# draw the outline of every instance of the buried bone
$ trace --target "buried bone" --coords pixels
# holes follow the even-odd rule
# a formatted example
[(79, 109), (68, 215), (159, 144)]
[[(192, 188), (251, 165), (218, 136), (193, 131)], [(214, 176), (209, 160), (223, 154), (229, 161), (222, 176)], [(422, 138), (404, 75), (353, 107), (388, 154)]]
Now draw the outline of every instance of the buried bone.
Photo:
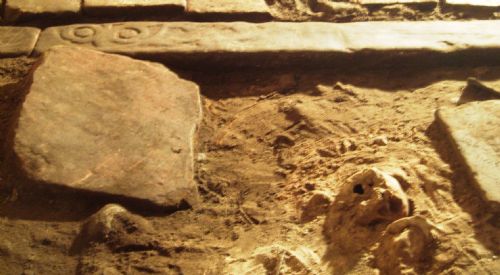
[(436, 243), (433, 231), (438, 230), (435, 226), (430, 223), (422, 216), (414, 216), (400, 219), (388, 225), (386, 230), (382, 236), (380, 241), (374, 250), (374, 265), (384, 274), (421, 274), (425, 268), (425, 264), (431, 257)]

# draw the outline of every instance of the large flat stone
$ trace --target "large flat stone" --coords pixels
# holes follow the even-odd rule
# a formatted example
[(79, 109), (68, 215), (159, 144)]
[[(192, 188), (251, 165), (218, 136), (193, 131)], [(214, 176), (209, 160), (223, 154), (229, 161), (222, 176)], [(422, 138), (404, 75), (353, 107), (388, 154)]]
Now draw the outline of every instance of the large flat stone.
[(239, 19), (243, 20), (254, 21), (268, 20), (272, 19), (270, 10), (265, 0), (188, 0), (187, 11), (188, 15), (194, 18), (210, 20), (235, 20)]
[(159, 64), (134, 60), (125, 56), (112, 55), (78, 47), (55, 47), (44, 54), (31, 75), (33, 80), (27, 89), (28, 93), (21, 109), (18, 127), (15, 129), (14, 152), (19, 160), (21, 172), (29, 181), (49, 187), (62, 187), (147, 202), (160, 206), (171, 207), (185, 201), (191, 204), (196, 201), (197, 191), (193, 176), (193, 140), (201, 115), (199, 90), (196, 84), (179, 78), (176, 74)]
[(458, 64), (488, 63), (500, 64), (500, 20), (456, 22), (435, 21), (431, 22), (370, 22), (341, 24), (329, 23), (294, 23), (274, 22), (257, 24), (241, 22), (222, 23), (156, 22), (136, 22), (105, 24), (85, 24), (55, 27), (44, 30), (35, 50), (40, 54), (55, 45), (76, 45), (93, 48), (103, 51), (162, 61), (175, 65), (192, 66), (209, 65), (212, 70), (216, 65), (259, 66), (279, 66), (292, 64), (303, 67), (312, 66), (383, 66), (440, 65), (449, 63)]
[(41, 30), (37, 28), (25, 27), (0, 27), (0, 57), (12, 57), (26, 55), (30, 55), (34, 48), (38, 38)]
[(79, 12), (81, 7), (81, 0), (10, 0), (6, 0), (4, 14), (5, 20), (9, 21), (13, 21), (49, 15), (62, 16), (75, 14)]
[(83, 8), (85, 13), (96, 15), (120, 15), (125, 16), (129, 13), (145, 13), (150, 14), (152, 13), (165, 15), (170, 14), (178, 14), (183, 12), (186, 7), (186, 0), (83, 0)]
[(497, 207), (500, 202), (500, 179), (499, 175), (500, 169), (500, 100), (490, 100), (488, 101), (472, 102), (457, 107), (442, 109), (438, 110), (436, 114), (437, 120), (442, 126), (464, 164), (470, 177), (477, 186), (487, 201), (495, 203)]

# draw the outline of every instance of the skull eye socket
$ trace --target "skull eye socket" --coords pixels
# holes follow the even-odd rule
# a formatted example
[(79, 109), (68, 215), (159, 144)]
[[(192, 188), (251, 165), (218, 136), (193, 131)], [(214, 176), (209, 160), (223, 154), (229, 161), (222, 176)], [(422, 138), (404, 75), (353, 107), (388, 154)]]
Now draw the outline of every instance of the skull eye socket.
[(398, 213), (402, 210), (403, 204), (402, 206), (402, 201), (396, 198), (391, 198), (389, 201), (389, 208), (392, 213)]
[(363, 184), (356, 184), (353, 188), (353, 192), (359, 194), (364, 194), (364, 189), (362, 185)]

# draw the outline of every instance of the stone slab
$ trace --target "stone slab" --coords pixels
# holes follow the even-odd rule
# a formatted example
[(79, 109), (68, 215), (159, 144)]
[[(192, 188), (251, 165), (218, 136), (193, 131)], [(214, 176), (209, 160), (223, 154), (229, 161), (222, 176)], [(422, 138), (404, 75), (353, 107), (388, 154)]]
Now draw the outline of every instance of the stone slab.
[(4, 19), (7, 21), (14, 21), (50, 15), (61, 16), (66, 15), (70, 15), (79, 13), (81, 6), (81, 0), (33, 0), (6, 0), (4, 14)]
[(167, 15), (183, 13), (186, 7), (186, 0), (83, 0), (83, 9), (86, 14), (99, 15), (120, 15), (124, 16), (131, 15), (127, 13), (158, 14)]
[(211, 20), (228, 20), (232, 19), (234, 20), (238, 19), (251, 21), (272, 20), (270, 9), (265, 0), (187, 0), (187, 14), (192, 18)]
[(437, 111), (436, 118), (446, 133), (451, 142), (464, 163), (468, 173), (471, 178), (477, 185), (486, 200), (497, 204), (500, 203), (500, 179), (499, 175), (500, 169), (500, 100), (491, 100), (487, 101), (473, 102), (456, 107), (450, 108), (444, 108)]
[(339, 24), (314, 22), (304, 23), (273, 22), (260, 24), (241, 22), (219, 23), (175, 22), (132, 22), (108, 24), (86, 24), (54, 27), (44, 30), (36, 47), (36, 52), (41, 53), (55, 45), (76, 45), (93, 48), (103, 51), (162, 61), (170, 64), (187, 66), (218, 65), (270, 67), (287, 65), (332, 67), (337, 66), (380, 66), (441, 65), (450, 63), (463, 64), (475, 64), (484, 62), (494, 64), (500, 64), (500, 20), (452, 22), (439, 21), (423, 22), (368, 22)]
[(107, 54), (84, 48), (60, 46), (52, 48), (43, 55), (30, 76), (33, 82), (26, 88), (28, 93), (21, 109), (18, 125), (14, 132), (13, 150), (19, 162), (19, 172), (31, 182), (49, 187), (71, 189), (147, 202), (159, 207), (172, 207), (187, 202), (191, 205), (196, 202), (197, 188), (193, 178), (193, 142), (197, 126), (201, 118), (201, 107), (199, 89), (196, 84), (182, 79), (160, 64), (134, 60), (128, 57)]
[(34, 48), (38, 38), (41, 30), (37, 28), (25, 27), (0, 27), (0, 57), (12, 57), (26, 55), (30, 55)]
[(450, 6), (460, 6), (479, 7), (483, 7), (496, 8), (494, 7), (500, 8), (500, 0), (446, 0), (445, 3)]

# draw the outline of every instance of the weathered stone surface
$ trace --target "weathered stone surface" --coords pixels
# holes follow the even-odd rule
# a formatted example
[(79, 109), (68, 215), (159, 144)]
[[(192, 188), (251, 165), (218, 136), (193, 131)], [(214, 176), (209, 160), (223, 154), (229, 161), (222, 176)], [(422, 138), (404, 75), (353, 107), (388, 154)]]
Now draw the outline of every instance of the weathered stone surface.
[(460, 6), (479, 7), (500, 7), (500, 0), (446, 0), (446, 5), (455, 6)]
[(41, 1), (27, 0), (6, 0), (4, 14), (5, 20), (10, 21), (14, 21), (35, 16), (51, 14), (54, 15), (61, 15), (74, 14), (80, 11), (81, 4), (81, 0), (45, 0)]
[(436, 21), (432, 22), (370, 22), (339, 24), (331, 23), (292, 23), (274, 22), (258, 24), (239, 22), (224, 23), (148, 22), (133, 22), (98, 25), (94, 24), (65, 26), (48, 28), (42, 34), (35, 50), (40, 53), (55, 45), (77, 45), (94, 48), (107, 52), (124, 54), (138, 57), (163, 61), (175, 65), (191, 66), (203, 64), (218, 65), (257, 66), (279, 66), (291, 64), (303, 66), (334, 66), (355, 64), (359, 66), (390, 66), (395, 64), (401, 66), (458, 63), (500, 63), (500, 47), (499, 20), (451, 22)]
[(186, 7), (186, 0), (83, 0), (83, 8), (86, 13), (102, 15), (115, 15), (117, 14), (125, 16), (127, 12), (140, 13), (147, 12), (148, 14), (152, 13), (170, 14), (182, 13)]
[(436, 0), (359, 0), (359, 4), (370, 6), (370, 5), (379, 6), (387, 5), (402, 4), (418, 6), (436, 6), (438, 1)]
[(466, 87), (463, 89), (462, 94), (457, 104), (462, 104), (473, 101), (480, 101), (496, 99), (500, 99), (500, 80), (494, 81), (482, 82), (474, 78), (468, 78)]
[(477, 185), (483, 194), (486, 200), (491, 202), (500, 203), (500, 179), (499, 175), (500, 167), (500, 100), (490, 100), (488, 101), (472, 102), (453, 108), (444, 108), (437, 111), (436, 116), (438, 121), (446, 133), (464, 164), (471, 178)]
[(265, 0), (188, 0), (187, 11), (188, 15), (204, 19), (222, 20), (225, 19), (236, 19), (259, 20), (272, 19), (269, 8)]
[(47, 52), (41, 59), (31, 76), (33, 80), (21, 110), (18, 126), (15, 130), (14, 151), (18, 158), (21, 171), (31, 180), (38, 184), (63, 187), (148, 202), (161, 206), (175, 206), (185, 201), (191, 204), (196, 202), (197, 190), (193, 178), (193, 141), (196, 128), (201, 116), (200, 97), (197, 85), (182, 79), (161, 65), (76, 47), (55, 47)]
[(407, 51), (419, 52), (424, 59), (427, 53), (440, 52), (451, 53), (466, 50), (482, 49), (487, 50), (493, 49), (497, 50), (500, 49), (500, 35), (498, 31), (500, 24), (500, 20), (483, 21), (479, 21), (459, 22), (432, 21), (428, 22), (376, 22), (364, 22), (348, 24), (337, 24), (339, 28), (346, 37), (346, 47), (351, 51), (387, 51), (394, 50), (403, 53)]
[(0, 57), (8, 57), (26, 55), (30, 55), (34, 48), (40, 33), (40, 29), (28, 27), (0, 27)]

